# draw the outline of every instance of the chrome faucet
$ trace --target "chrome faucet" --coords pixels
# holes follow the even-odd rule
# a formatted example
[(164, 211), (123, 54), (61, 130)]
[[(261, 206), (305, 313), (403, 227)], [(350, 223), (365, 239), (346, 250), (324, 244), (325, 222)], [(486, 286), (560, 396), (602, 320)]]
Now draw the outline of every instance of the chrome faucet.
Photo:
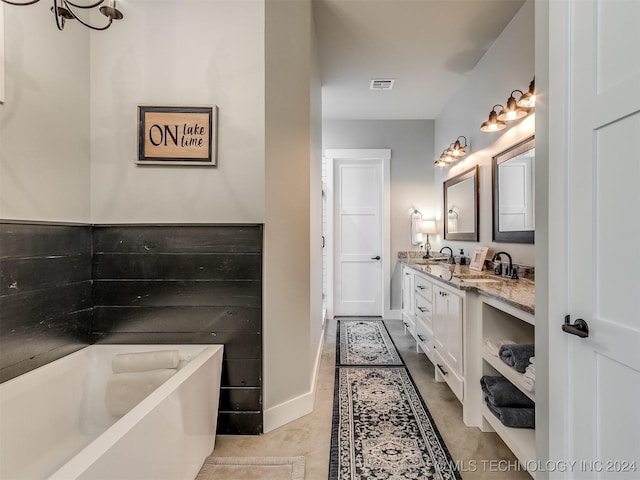
[(455, 260), (452, 249), (450, 247), (446, 246), (445, 246), (440, 249), (440, 253), (444, 252), (443, 251), (443, 250), (448, 249), (450, 253), (447, 264), (455, 264)]
[[(513, 266), (512, 261), (512, 257), (506, 252), (502, 251), (494, 254), (493, 259), (492, 257), (492, 262), (494, 262), (498, 259), (502, 260), (501, 255), (503, 254), (507, 256), (509, 262), (505, 272), (503, 273), (507, 276), (512, 279), (518, 279), (517, 266)], [(495, 266), (494, 273), (498, 275), (502, 275), (502, 266)]]

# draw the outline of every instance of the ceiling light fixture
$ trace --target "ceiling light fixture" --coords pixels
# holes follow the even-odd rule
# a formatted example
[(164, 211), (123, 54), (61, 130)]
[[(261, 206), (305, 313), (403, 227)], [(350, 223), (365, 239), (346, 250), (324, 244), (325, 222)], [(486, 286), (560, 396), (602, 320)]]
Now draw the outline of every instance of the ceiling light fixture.
[(497, 104), (492, 107), (492, 111), (490, 112), (488, 120), (483, 123), (479, 129), (483, 132), (493, 132), (501, 130), (506, 127), (506, 123), (498, 119), (498, 115), (495, 110), (496, 107), (501, 107), (504, 111), (504, 107), (500, 104)]
[[(68, 0), (53, 0), (53, 5), (50, 9), (54, 15), (58, 30), (63, 31), (66, 20), (75, 19), (87, 28), (100, 31), (105, 30), (111, 26), (113, 20), (119, 20), (123, 18), (123, 14), (116, 8), (116, 0), (100, 0), (94, 3), (86, 5), (82, 5), (74, 3)], [(75, 9), (89, 10), (97, 7), (104, 16), (108, 18), (108, 24), (99, 27), (92, 25), (78, 16)], [(32, 0), (25, 2), (16, 2), (9, 0), (1, 0), (5, 3), (16, 6), (24, 6), (33, 5), (41, 0)]]
[(527, 108), (534, 108), (536, 104), (536, 95), (535, 80), (535, 76), (530, 83), (528, 92), (524, 93), (517, 102), (518, 107)]

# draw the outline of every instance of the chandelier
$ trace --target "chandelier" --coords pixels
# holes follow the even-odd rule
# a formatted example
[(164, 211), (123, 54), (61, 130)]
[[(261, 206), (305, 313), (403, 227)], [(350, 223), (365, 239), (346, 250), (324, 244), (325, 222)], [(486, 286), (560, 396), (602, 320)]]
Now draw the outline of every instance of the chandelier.
[[(95, 30), (105, 30), (111, 26), (113, 20), (119, 20), (123, 18), (123, 14), (116, 8), (116, 0), (100, 0), (94, 3), (83, 5), (74, 3), (69, 0), (52, 0), (54, 5), (50, 8), (54, 16), (58, 30), (62, 31), (67, 20), (76, 20), (86, 27)], [(91, 25), (87, 20), (83, 20), (77, 13), (77, 10), (88, 10), (99, 7), (99, 11), (109, 20), (105, 26), (99, 26)], [(41, 0), (32, 0), (25, 2), (17, 2), (10, 0), (1, 0), (5, 3), (16, 6), (22, 6), (33, 5)]]

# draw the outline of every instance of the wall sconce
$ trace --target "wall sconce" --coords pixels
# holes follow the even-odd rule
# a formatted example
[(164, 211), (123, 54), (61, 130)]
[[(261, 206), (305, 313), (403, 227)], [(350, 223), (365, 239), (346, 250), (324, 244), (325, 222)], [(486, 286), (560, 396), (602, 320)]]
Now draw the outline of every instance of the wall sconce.
[[(123, 18), (123, 14), (116, 8), (116, 0), (99, 0), (93, 3), (85, 5), (76, 4), (69, 0), (53, 0), (53, 5), (50, 10), (54, 15), (58, 30), (62, 31), (66, 21), (75, 19), (84, 26), (93, 30), (105, 30), (111, 26), (113, 20), (119, 20)], [(80, 9), (89, 10), (100, 6), (99, 10), (104, 16), (108, 18), (108, 22), (105, 26), (97, 27), (90, 24), (78, 16), (75, 9)], [(30, 0), (23, 2), (17, 2), (10, 0), (1, 0), (5, 3), (16, 6), (25, 6), (34, 4), (39, 2), (39, 0)]]
[(425, 254), (422, 259), (426, 259), (430, 258), (431, 245), (429, 242), (429, 234), (437, 234), (436, 224), (434, 220), (423, 220), (419, 222), (418, 232), (426, 235)]
[(497, 114), (497, 119), (503, 121), (512, 121), (527, 116), (530, 110), (522, 107), (518, 106), (514, 96), (513, 97), (514, 92), (520, 92), (521, 98), (525, 94), (519, 90), (515, 90), (511, 92), (510, 98), (508, 98), (506, 106)]
[(529, 86), (528, 92), (524, 93), (521, 97), (517, 102), (517, 107), (528, 108), (534, 108), (536, 103), (536, 95), (535, 80), (535, 76)]
[[(466, 150), (465, 150), (468, 146), (466, 137), (462, 136), (459, 136), (454, 143), (450, 144), (449, 148), (445, 149), (441, 155), (434, 163), (434, 165), (439, 167), (448, 166), (457, 161), (463, 158), (466, 154)], [(460, 139), (464, 139), (464, 145), (461, 144)]]
[(504, 107), (500, 104), (497, 104), (492, 107), (492, 111), (490, 112), (488, 120), (483, 123), (479, 129), (483, 132), (493, 132), (501, 130), (506, 128), (506, 123), (498, 119), (498, 115), (495, 110), (496, 107), (501, 107), (504, 111)]
[[(453, 144), (449, 148), (447, 151), (448, 154), (456, 159), (461, 159), (465, 154), (466, 156), (467, 140), (465, 136), (459, 136)], [(461, 145), (460, 140), (461, 138), (464, 139), (464, 145)]]

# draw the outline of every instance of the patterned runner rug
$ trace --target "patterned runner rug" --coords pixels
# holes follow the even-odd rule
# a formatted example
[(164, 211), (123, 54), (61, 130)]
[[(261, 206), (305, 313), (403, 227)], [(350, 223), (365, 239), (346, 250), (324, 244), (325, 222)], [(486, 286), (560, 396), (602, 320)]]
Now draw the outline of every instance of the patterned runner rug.
[(340, 319), (338, 325), (336, 347), (336, 359), (337, 365), (347, 365), (351, 366), (362, 365), (372, 366), (376, 365), (397, 366), (402, 366), (404, 363), (397, 350), (382, 320), (362, 320)]
[(329, 480), (364, 480), (383, 479), (387, 480), (432, 479), (437, 480), (462, 479), (435, 425), (406, 368), (390, 367), (337, 367), (336, 374)]

